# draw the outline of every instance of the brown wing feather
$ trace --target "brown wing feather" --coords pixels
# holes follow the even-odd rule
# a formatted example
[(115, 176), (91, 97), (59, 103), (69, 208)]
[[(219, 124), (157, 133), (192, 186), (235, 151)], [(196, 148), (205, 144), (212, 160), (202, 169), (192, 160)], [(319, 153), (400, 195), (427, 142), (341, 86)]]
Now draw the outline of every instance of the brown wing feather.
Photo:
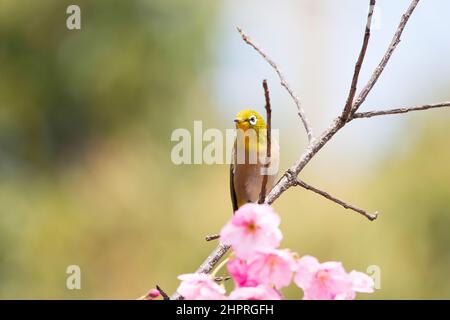
[(236, 195), (234, 185), (234, 168), (232, 163), (230, 166), (230, 193), (232, 202), (233, 210), (233, 214), (238, 208), (238, 207)]

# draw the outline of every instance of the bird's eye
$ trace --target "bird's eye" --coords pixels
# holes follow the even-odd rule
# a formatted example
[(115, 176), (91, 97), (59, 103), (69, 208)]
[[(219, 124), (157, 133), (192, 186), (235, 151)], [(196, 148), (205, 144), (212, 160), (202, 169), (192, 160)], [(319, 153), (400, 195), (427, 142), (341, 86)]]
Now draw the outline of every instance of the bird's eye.
[(252, 125), (256, 125), (257, 119), (255, 115), (252, 115), (249, 119), (249, 123)]

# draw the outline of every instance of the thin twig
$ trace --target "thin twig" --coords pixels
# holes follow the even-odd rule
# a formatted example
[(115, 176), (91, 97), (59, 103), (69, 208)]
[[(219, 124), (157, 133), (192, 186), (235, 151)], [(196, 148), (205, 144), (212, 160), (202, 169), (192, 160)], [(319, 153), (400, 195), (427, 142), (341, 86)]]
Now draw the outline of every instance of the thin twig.
[[(227, 252), (229, 249), (231, 247), (222, 243), (219, 243), (219, 244), (211, 253), (200, 266), (196, 271), (196, 273), (204, 273), (209, 274), (220, 260)], [(171, 299), (174, 300), (181, 300), (184, 298), (177, 292), (176, 292), (172, 295)]]
[(267, 119), (266, 142), (266, 158), (265, 171), (261, 173), (263, 176), (261, 189), (258, 203), (263, 204), (266, 196), (266, 191), (268, 180), (268, 169), (271, 163), (271, 108), (269, 91), (267, 81), (263, 79), (263, 85), (265, 100), (265, 106)]
[(275, 185), (266, 197), (265, 202), (267, 204), (271, 204), (284, 192), (288, 189), (295, 184), (289, 176), (290, 175), (297, 177), (298, 175), (311, 160), (320, 150), (345, 124), (342, 120), (342, 118), (338, 116), (332, 123), (319, 137), (315, 139), (311, 145), (306, 148), (306, 149), (300, 157), (285, 173), (281, 178)]
[(355, 65), (354, 72), (349, 93), (342, 115), (342, 119), (343, 118), (345, 122), (350, 116), (354, 99), (356, 93), (358, 81), (362, 65), (364, 60), (368, 45), (371, 33), (371, 28), (373, 12), (376, 4), (376, 0), (370, 0), (369, 6), (369, 10), (364, 35), (362, 47), (357, 61)]
[(221, 282), (226, 281), (231, 279), (231, 276), (219, 276), (217, 277), (216, 278), (215, 276), (214, 281), (219, 282)]
[(212, 241), (217, 239), (220, 238), (220, 234), (210, 234), (212, 235), (207, 235), (205, 238), (206, 241)]
[(307, 134), (309, 142), (313, 141), (314, 136), (313, 135), (313, 131), (305, 112), (301, 105), (299, 97), (295, 94), (290, 86), (286, 80), (281, 70), (277, 64), (256, 44), (252, 40), (240, 27), (237, 27), (238, 32), (241, 34), (243, 40), (257, 51), (269, 65), (271, 65), (278, 75), (282, 85), (288, 92), (294, 101), (296, 105), (298, 110), (298, 114), (302, 122)]
[(170, 298), (157, 284), (156, 286), (157, 290), (158, 290), (163, 298), (163, 300), (170, 300)]
[(405, 13), (402, 17), (398, 27), (390, 44), (385, 54), (377, 67), (374, 71), (370, 79), (366, 85), (362, 90), (359, 95), (357, 99), (353, 104), (352, 113), (356, 112), (365, 100), (377, 81), (384, 70), (391, 57), (397, 46), (401, 40), (401, 36), (408, 21), (420, 0), (413, 0)]
[(296, 185), (302, 187), (307, 190), (311, 191), (320, 195), (340, 205), (346, 209), (350, 209), (364, 216), (371, 221), (375, 220), (377, 218), (378, 214), (376, 211), (373, 215), (364, 210), (356, 207), (341, 200), (333, 196), (328, 193), (308, 184), (305, 182), (301, 180), (297, 179), (296, 181)]
[(209, 273), (214, 267), (221, 258), (228, 250), (230, 246), (219, 243), (219, 244), (214, 251), (202, 264), (197, 270), (196, 273)]
[(353, 115), (353, 118), (369, 118), (377, 116), (388, 115), (400, 114), (405, 113), (416, 111), (420, 111), (429, 109), (436, 108), (450, 107), (450, 102), (442, 102), (442, 103), (422, 105), (421, 106), (407, 107), (393, 109), (387, 110), (372, 111), (364, 112), (358, 112)]

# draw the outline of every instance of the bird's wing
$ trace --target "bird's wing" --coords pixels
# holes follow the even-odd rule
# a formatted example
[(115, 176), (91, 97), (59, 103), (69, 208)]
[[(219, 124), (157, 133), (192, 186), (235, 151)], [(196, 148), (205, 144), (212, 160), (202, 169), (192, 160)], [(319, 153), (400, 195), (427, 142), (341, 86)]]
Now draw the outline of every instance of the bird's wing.
[(233, 209), (233, 212), (235, 212), (238, 208), (237, 200), (234, 185), (234, 166), (232, 163), (230, 166), (230, 192)]
[(233, 149), (232, 158), (231, 157), (232, 162), (230, 166), (230, 192), (233, 210), (233, 214), (238, 208), (238, 206), (236, 194), (234, 184), (234, 165), (235, 159), (236, 145), (236, 141)]

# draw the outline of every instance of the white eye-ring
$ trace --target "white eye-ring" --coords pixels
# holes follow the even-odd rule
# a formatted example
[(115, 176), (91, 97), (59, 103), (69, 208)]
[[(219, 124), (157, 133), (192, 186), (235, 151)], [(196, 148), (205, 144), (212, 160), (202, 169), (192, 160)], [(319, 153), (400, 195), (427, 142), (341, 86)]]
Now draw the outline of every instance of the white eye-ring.
[(250, 126), (251, 125), (256, 125), (257, 121), (257, 119), (255, 115), (252, 115), (249, 119)]

